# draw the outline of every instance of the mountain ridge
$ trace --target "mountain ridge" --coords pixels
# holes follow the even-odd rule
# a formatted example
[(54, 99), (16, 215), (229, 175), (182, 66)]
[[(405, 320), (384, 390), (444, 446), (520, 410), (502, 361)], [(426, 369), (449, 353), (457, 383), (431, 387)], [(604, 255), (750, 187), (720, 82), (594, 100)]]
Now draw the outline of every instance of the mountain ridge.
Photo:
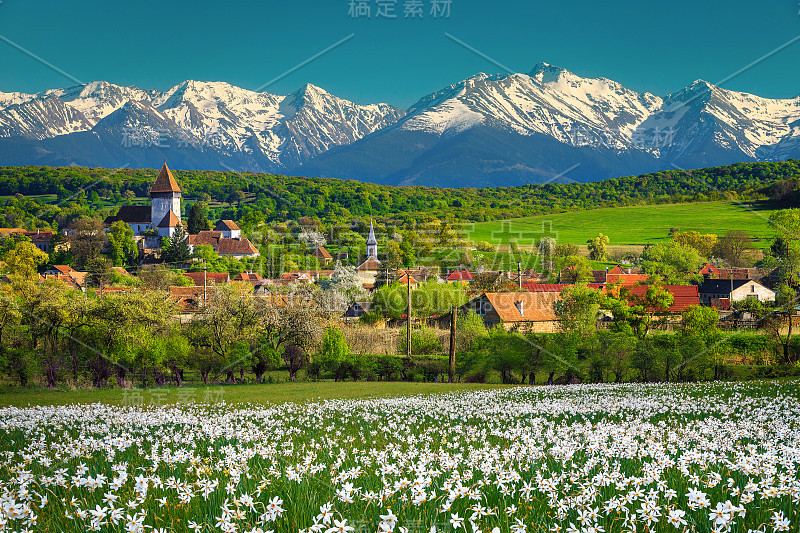
[(729, 91), (700, 79), (664, 97), (629, 89), (609, 78), (584, 78), (560, 67), (540, 61), (529, 73), (496, 74), (478, 73), (426, 95), (405, 110), (383, 103), (361, 105), (338, 97), (310, 83), (285, 96), (251, 91), (223, 82), (182, 81), (164, 92), (116, 85), (103, 81), (37, 93), (0, 93), (0, 148), (5, 164), (83, 164), (103, 166), (158, 166), (167, 154), (190, 169), (220, 168), (356, 179), (391, 184), (423, 184), (441, 186), (482, 186), (576, 180), (586, 181), (673, 168), (723, 165), (736, 162), (785, 159), (800, 156), (800, 98), (769, 99), (743, 92)]

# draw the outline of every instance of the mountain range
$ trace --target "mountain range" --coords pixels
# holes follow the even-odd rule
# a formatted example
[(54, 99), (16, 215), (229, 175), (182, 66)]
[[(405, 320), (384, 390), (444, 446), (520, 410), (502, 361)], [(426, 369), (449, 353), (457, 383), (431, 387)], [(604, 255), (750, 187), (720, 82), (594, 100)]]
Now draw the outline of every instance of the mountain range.
[(115, 85), (102, 81), (32, 94), (0, 92), (0, 164), (108, 167), (160, 167), (166, 157), (172, 168), (252, 171), (361, 180), (387, 184), (446, 186), (499, 186), (549, 182), (588, 181), (674, 168), (694, 168), (750, 161), (779, 160), (800, 157), (800, 99), (770, 99), (724, 89), (699, 79), (677, 93), (661, 97), (631, 90), (607, 78), (586, 78), (542, 62), (527, 74), (478, 74), (425, 96), (405, 111), (385, 103), (358, 105), (310, 84), (287, 96), (251, 91), (222, 82), (185, 81), (164, 92)]

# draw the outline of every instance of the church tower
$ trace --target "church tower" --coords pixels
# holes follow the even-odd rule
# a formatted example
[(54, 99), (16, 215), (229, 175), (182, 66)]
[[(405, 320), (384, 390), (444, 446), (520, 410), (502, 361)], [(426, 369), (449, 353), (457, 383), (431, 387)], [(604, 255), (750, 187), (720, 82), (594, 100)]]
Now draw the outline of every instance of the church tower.
[(378, 244), (375, 236), (374, 229), (373, 225), (371, 220), (370, 230), (367, 241), (366, 240), (367, 254), (367, 258), (373, 257), (377, 259), (378, 253)]
[[(164, 220), (167, 219), (168, 223), (177, 219), (179, 222), (181, 215), (181, 191), (171, 172), (168, 168), (165, 162), (160, 171), (157, 178), (150, 191), (151, 203), (151, 224), (153, 228), (159, 228)], [(172, 217), (168, 216), (170, 212), (174, 213)]]

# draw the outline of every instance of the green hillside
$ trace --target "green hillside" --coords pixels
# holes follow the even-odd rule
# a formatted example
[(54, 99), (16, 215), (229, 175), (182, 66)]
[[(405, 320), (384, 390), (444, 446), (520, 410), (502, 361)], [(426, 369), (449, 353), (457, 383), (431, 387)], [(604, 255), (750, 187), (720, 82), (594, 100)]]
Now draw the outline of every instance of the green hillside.
[(668, 231), (674, 227), (682, 231), (694, 230), (703, 233), (723, 234), (730, 230), (744, 230), (757, 239), (755, 246), (763, 248), (774, 234), (767, 221), (770, 211), (755, 204), (742, 205), (726, 202), (705, 202), (678, 204), (603, 208), (514, 219), (503, 221), (476, 223), (472, 229), (468, 229), (468, 239), (474, 242), (486, 241), (496, 245), (508, 243), (510, 238), (514, 238), (523, 247), (536, 241), (542, 236), (549, 235), (564, 243), (584, 244), (588, 239), (602, 232), (610, 237), (612, 245), (645, 245), (668, 239)]

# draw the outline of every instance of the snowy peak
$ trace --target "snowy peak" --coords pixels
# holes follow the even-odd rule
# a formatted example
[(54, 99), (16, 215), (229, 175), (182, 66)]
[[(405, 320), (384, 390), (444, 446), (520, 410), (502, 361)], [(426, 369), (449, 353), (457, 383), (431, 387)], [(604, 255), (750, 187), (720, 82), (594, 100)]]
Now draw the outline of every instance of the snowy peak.
[(700, 79), (663, 98), (644, 92), (634, 91), (611, 79), (585, 77), (543, 61), (527, 73), (478, 73), (422, 97), (406, 111), (384, 103), (360, 105), (309, 83), (286, 95), (247, 90), (222, 81), (185, 80), (162, 92), (100, 81), (36, 93), (0, 93), (0, 139), (55, 145), (65, 136), (63, 151), (84, 150), (83, 158), (90, 163), (98, 149), (85, 143), (86, 137), (117, 145), (106, 147), (108, 158), (131, 155), (119, 148), (121, 138), (132, 137), (136, 145), (155, 146), (159, 135), (182, 140), (198, 150), (184, 151), (186, 164), (206, 168), (223, 160), (249, 170), (324, 173), (321, 160), (332, 161), (341, 154), (333, 175), (337, 177), (385, 175), (399, 182), (436, 178), (437, 169), (453, 166), (452, 176), (475, 174), (485, 181), (488, 174), (505, 172), (534, 182), (548, 173), (539, 167), (554, 159), (559, 162), (552, 170), (560, 173), (576, 157), (588, 179), (643, 172), (674, 166), (700, 166), (761, 159), (800, 157), (800, 99), (771, 99), (723, 89)]

